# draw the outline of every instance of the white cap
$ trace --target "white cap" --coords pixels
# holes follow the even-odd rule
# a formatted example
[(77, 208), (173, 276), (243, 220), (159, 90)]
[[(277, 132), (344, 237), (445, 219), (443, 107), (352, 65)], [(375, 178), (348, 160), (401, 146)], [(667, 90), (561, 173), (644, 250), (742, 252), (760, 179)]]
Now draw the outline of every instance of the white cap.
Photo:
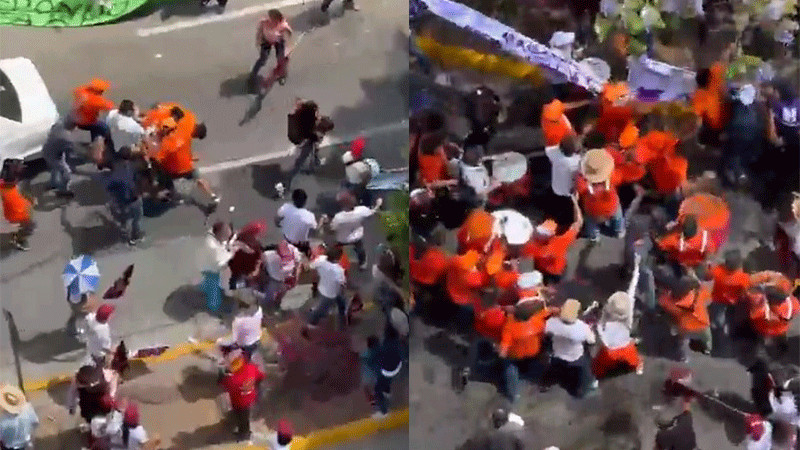
[(550, 39), (549, 44), (552, 47), (562, 47), (570, 45), (575, 42), (575, 33), (571, 32), (555, 31)]
[(541, 285), (543, 281), (543, 275), (538, 271), (535, 270), (530, 272), (524, 273), (520, 275), (517, 282), (517, 286), (521, 289), (528, 289), (536, 287)]
[(342, 156), (342, 160), (345, 165), (352, 163), (354, 160), (353, 156), (351, 151), (346, 151)]
[(737, 98), (738, 98), (740, 102), (746, 106), (753, 104), (755, 99), (756, 93), (755, 87), (750, 84), (742, 86), (737, 94)]

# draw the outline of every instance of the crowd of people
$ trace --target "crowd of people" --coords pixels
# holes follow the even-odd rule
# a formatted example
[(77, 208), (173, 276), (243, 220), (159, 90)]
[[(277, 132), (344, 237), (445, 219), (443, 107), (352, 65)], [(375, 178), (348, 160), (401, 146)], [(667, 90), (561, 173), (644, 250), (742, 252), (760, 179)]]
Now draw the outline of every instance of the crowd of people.
[[(366, 188), (376, 169), (363, 154), (368, 145), (366, 138), (357, 138), (342, 158), (346, 173), (336, 197), (338, 211), (330, 217), (316, 214), (309, 209), (309, 195), (303, 188), (291, 188), (301, 170), (312, 176), (323, 162), (318, 153), (323, 137), (333, 129), (333, 123), (314, 101), (298, 99), (288, 123), (288, 139), (299, 148), (295, 165), (275, 185), (278, 200), (290, 197), (277, 211), (273, 224), (281, 230), (281, 240), (271, 245), (260, 239), (269, 224), (257, 221), (236, 230), (228, 220), (214, 220), (197, 254), (202, 280), (199, 285), (210, 313), (232, 318), (231, 333), (217, 340), (215, 359), (219, 365), (219, 385), (228, 393), (234, 434), (238, 442), (252, 441), (251, 422), (253, 411), (264, 399), (269, 348), (261, 347), (264, 328), (286, 320), (301, 320), (304, 339), (317, 344), (329, 333), (325, 318), (333, 308), (336, 312), (336, 332), (353, 339), (352, 319), (364, 306), (362, 298), (367, 291), (359, 271), (375, 282), (371, 297), (384, 317), (384, 329), (368, 337), (359, 361), (365, 396), (379, 418), (389, 413), (391, 385), (408, 359), (405, 341), (409, 331), (406, 313), (403, 265), (394, 249), (384, 244), (372, 252), (364, 245), (366, 223), (382, 208), (383, 199)], [(214, 215), (221, 199), (199, 173), (192, 147), (193, 140), (206, 138), (207, 127), (192, 111), (175, 102), (161, 102), (142, 112), (132, 100), (124, 99), (117, 106), (105, 96), (112, 84), (100, 78), (75, 89), (72, 110), (52, 126), (42, 150), (55, 196), (67, 203), (74, 198), (71, 179), (76, 165), (88, 162), (98, 167), (95, 178), (110, 196), (109, 211), (131, 247), (143, 240), (142, 220), (147, 203), (174, 205), (193, 199), (181, 185), (200, 188), (206, 199), (194, 200), (208, 219)], [(66, 404), (71, 414), (80, 413), (88, 448), (156, 449), (161, 439), (150, 438), (140, 423), (138, 405), (119, 393), (117, 387), (126, 376), (129, 355), (123, 343), (114, 342), (109, 321), (116, 308), (111, 300), (100, 300), (94, 289), (67, 290), (71, 314), (66, 330), (86, 345), (86, 356), (72, 381)], [(26, 172), (23, 161), (5, 160), (3, 168), (2, 197), (5, 219), (19, 227), (12, 240), (18, 250), (28, 250), (27, 240), (34, 228), (33, 211), (35, 200), (26, 198), (20, 191)], [(279, 10), (270, 10), (258, 26), (257, 44), (261, 53), (251, 72), (251, 88), (274, 47), (278, 69), (286, 62), (286, 41), (293, 31)], [(0, 406), (15, 417), (3, 422), (2, 447), (12, 449), (30, 444), (38, 419), (32, 409), (22, 410), (8, 403)], [(310, 277), (312, 309), (291, 313), (281, 302)], [(292, 424), (282, 419), (267, 440), (274, 449), (290, 448), (293, 433)], [(91, 141), (87, 152), (82, 152), (75, 129), (89, 131)], [(24, 396), (7, 387), (11, 396), (24, 403)], [(285, 67), (278, 81), (285, 82)], [(368, 261), (375, 259), (371, 274)], [(352, 0), (344, 4), (354, 9)]]
[[(513, 409), (521, 396), (520, 379), (528, 378), (545, 390), (559, 384), (578, 399), (595, 393), (603, 379), (625, 372), (641, 374), (646, 370), (639, 348), (660, 323), (670, 330), (668, 350), (660, 355), (688, 364), (692, 347), (707, 355), (730, 355), (733, 341), (748, 343), (754, 365), (769, 365), (772, 375), (787, 358), (787, 332), (800, 307), (796, 294), (800, 210), (798, 142), (800, 102), (790, 80), (725, 80), (731, 49), (725, 51), (718, 62), (696, 73), (697, 90), (689, 101), (647, 103), (637, 99), (624, 81), (610, 79), (595, 100), (579, 89), (540, 87), (534, 100), (542, 142), (520, 145), (528, 155), (505, 151), (491, 142), (502, 125), (503, 99), (486, 85), (464, 94), (469, 132), (466, 136), (447, 126), (454, 122), (447, 108), (425, 107), (413, 112), (410, 125), (411, 213), (412, 238), (410, 268), (415, 306), (420, 315), (440, 326), (471, 336), (468, 363), (458, 371), (458, 391), (478, 372), (493, 379)], [(618, 291), (603, 299), (583, 303), (561, 295), (575, 247), (593, 248), (601, 237), (624, 242)], [(736, 242), (727, 242), (734, 217), (726, 199), (732, 189), (757, 199), (774, 228), (775, 239), (762, 238), (760, 244), (780, 262), (780, 273), (749, 263)], [(785, 380), (758, 388), (768, 399), (758, 414), (746, 417), (753, 448), (771, 448), (771, 422), (795, 435), (798, 424), (796, 385)], [(682, 409), (664, 409), (673, 415), (662, 421), (656, 447), (662, 449), (695, 449), (696, 441)], [(716, 158), (716, 167), (698, 166)]]

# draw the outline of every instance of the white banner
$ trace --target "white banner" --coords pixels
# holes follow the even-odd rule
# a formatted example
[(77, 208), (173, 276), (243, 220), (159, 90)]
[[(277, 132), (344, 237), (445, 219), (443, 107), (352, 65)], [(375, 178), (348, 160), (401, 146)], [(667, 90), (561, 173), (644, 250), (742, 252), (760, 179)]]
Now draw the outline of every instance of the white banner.
[[(458, 26), (471, 30), (489, 40), (500, 43), (504, 50), (531, 63), (551, 70), (560, 74), (569, 82), (582, 87), (593, 93), (602, 92), (604, 81), (572, 59), (566, 58), (561, 54), (513, 29), (462, 4), (449, 0), (409, 0), (410, 15), (412, 19), (427, 11)], [(643, 57), (630, 59), (628, 82), (631, 91), (643, 100), (662, 101), (670, 101), (685, 98), (693, 92), (695, 85), (693, 72)]]

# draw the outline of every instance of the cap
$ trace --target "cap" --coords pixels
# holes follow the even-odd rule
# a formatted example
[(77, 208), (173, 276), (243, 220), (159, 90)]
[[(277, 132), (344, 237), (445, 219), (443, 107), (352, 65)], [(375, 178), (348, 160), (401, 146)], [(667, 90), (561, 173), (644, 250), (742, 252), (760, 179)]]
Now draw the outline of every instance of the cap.
[(355, 159), (359, 159), (362, 157), (363, 153), (366, 143), (366, 137), (361, 136), (352, 141), (350, 149), (352, 155)]
[(543, 107), (542, 116), (546, 121), (554, 122), (560, 120), (561, 116), (564, 114), (565, 110), (564, 104), (559, 100), (557, 99), (547, 104)]
[(557, 223), (551, 219), (547, 219), (536, 227), (536, 233), (542, 236), (547, 237), (551, 237), (555, 235), (557, 228)]
[(105, 303), (99, 307), (97, 311), (95, 316), (97, 320), (102, 323), (107, 321), (111, 315), (115, 310), (115, 306), (111, 304)]
[(177, 128), (177, 124), (175, 120), (171, 117), (167, 117), (169, 118), (166, 118), (160, 122), (160, 127), (163, 129), (167, 129), (171, 130)]
[(542, 274), (538, 271), (534, 270), (520, 275), (517, 282), (517, 286), (521, 289), (529, 289), (533, 288), (542, 284), (543, 280)]
[(744, 419), (745, 421), (745, 428), (747, 433), (752, 439), (757, 441), (761, 439), (766, 430), (765, 429), (764, 422), (763, 418), (756, 414), (747, 414)]
[(278, 435), (290, 439), (293, 435), (293, 429), (292, 425), (289, 421), (285, 419), (281, 419), (277, 424), (276, 430)]
[(629, 124), (623, 131), (620, 136), (619, 141), (619, 145), (623, 148), (627, 148), (631, 147), (635, 144), (639, 137), (639, 130), (635, 125)]
[(110, 83), (108, 81), (98, 78), (93, 78), (89, 83), (89, 87), (94, 90), (101, 92), (106, 91), (110, 87)]

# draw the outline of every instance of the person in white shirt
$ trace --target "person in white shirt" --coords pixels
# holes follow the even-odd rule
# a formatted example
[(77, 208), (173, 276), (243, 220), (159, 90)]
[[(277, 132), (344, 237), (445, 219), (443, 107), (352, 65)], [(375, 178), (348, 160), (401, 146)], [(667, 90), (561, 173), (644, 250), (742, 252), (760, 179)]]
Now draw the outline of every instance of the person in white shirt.
[(459, 168), (460, 172), (460, 178), (463, 184), (474, 192), (476, 206), (481, 206), (487, 201), (488, 195), (496, 185), (492, 180), (487, 169), (481, 162), (481, 151), (476, 147), (465, 149)]
[(2, 412), (0, 418), (0, 446), (4, 449), (24, 449), (31, 448), (33, 435), (40, 423), (37, 414), (20, 389), (10, 385), (0, 385), (0, 408)]
[(633, 327), (634, 296), (639, 281), (640, 265), (641, 256), (637, 253), (634, 258), (634, 267), (632, 279), (626, 292), (617, 292), (611, 295), (606, 303), (597, 327), (597, 333), (601, 346), (593, 362), (593, 372), (596, 377), (601, 378), (613, 370), (623, 365), (639, 374), (643, 374), (643, 364), (635, 345), (630, 335)]
[(773, 428), (771, 423), (760, 416), (756, 414), (749, 414), (745, 416), (745, 450), (772, 450), (772, 442)]
[(308, 323), (312, 327), (316, 326), (323, 317), (327, 314), (329, 309), (335, 305), (338, 307), (340, 328), (344, 328), (346, 324), (346, 304), (344, 296), (344, 289), (346, 285), (346, 279), (344, 270), (338, 262), (342, 256), (342, 249), (336, 245), (327, 250), (326, 255), (320, 255), (315, 257), (310, 263), (310, 267), (317, 271), (319, 278), (317, 291), (319, 298), (319, 303), (311, 312)]
[(234, 319), (232, 323), (232, 338), (237, 347), (242, 350), (243, 354), (248, 361), (252, 360), (252, 355), (258, 348), (262, 335), (262, 327), (263, 311), (260, 305), (255, 303), (247, 308), (243, 309)]
[(546, 147), (545, 152), (551, 164), (551, 192), (546, 207), (546, 212), (560, 225), (565, 226), (571, 224), (574, 219), (571, 196), (574, 190), (575, 176), (580, 167), (581, 158), (579, 138), (573, 135), (569, 135), (564, 138), (559, 146)]
[(358, 263), (361, 270), (367, 269), (367, 257), (363, 244), (364, 226), (363, 228), (364, 221), (375, 214), (382, 204), (382, 199), (380, 198), (376, 201), (375, 206), (371, 208), (364, 206), (356, 206), (357, 202), (354, 196), (348, 192), (344, 192), (340, 197), (340, 203), (343, 210), (335, 214), (330, 223), (330, 227), (334, 231), (337, 243), (343, 246), (352, 245), (358, 257)]
[(310, 250), (308, 242), (310, 233), (318, 227), (317, 221), (313, 213), (305, 208), (308, 196), (304, 190), (300, 189), (295, 189), (292, 193), (292, 203), (286, 203), (279, 208), (275, 219), (276, 225), (280, 226), (282, 230), (284, 238), (290, 243), (299, 249), (308, 256)]
[(302, 256), (298, 248), (283, 239), (274, 249), (269, 249), (263, 253), (262, 260), (268, 276), (267, 287), (266, 300), (271, 307), (280, 307), (280, 303), (284, 295), (296, 285), (302, 266)]
[(126, 99), (121, 102), (117, 110), (112, 110), (106, 118), (106, 122), (109, 128), (115, 151), (116, 152), (126, 147), (133, 151), (139, 146), (145, 136), (146, 132), (139, 122), (134, 118), (138, 116), (137, 108), (131, 100)]
[(96, 312), (89, 313), (86, 318), (87, 325), (86, 336), (86, 343), (87, 355), (84, 364), (99, 364), (105, 361), (112, 351), (112, 344), (110, 327), (108, 321), (115, 308), (112, 304), (103, 304), (98, 308)]
[(577, 386), (567, 386), (568, 393), (576, 397), (583, 397), (598, 386), (597, 381), (592, 374), (590, 361), (583, 344), (594, 344), (596, 339), (590, 327), (583, 321), (577, 318), (581, 306), (577, 300), (568, 299), (561, 308), (559, 316), (548, 319), (545, 326), (545, 333), (552, 337), (553, 356), (547, 379), (557, 378), (561, 380), (578, 380)]
[(140, 423), (140, 418), (138, 406), (134, 403), (130, 401), (124, 409), (124, 414), (114, 414), (106, 427), (107, 436), (110, 443), (110, 449), (115, 450), (148, 450), (157, 448), (160, 443), (160, 438), (149, 439), (146, 431)]
[(221, 307), (224, 287), (227, 283), (223, 284), (223, 272), (229, 276), (228, 263), (238, 249), (249, 253), (255, 251), (245, 244), (237, 242), (229, 224), (219, 221), (214, 224), (205, 239), (204, 245), (200, 250), (198, 255), (200, 270), (203, 276), (200, 288), (205, 294), (207, 306), (211, 312), (218, 313)]

